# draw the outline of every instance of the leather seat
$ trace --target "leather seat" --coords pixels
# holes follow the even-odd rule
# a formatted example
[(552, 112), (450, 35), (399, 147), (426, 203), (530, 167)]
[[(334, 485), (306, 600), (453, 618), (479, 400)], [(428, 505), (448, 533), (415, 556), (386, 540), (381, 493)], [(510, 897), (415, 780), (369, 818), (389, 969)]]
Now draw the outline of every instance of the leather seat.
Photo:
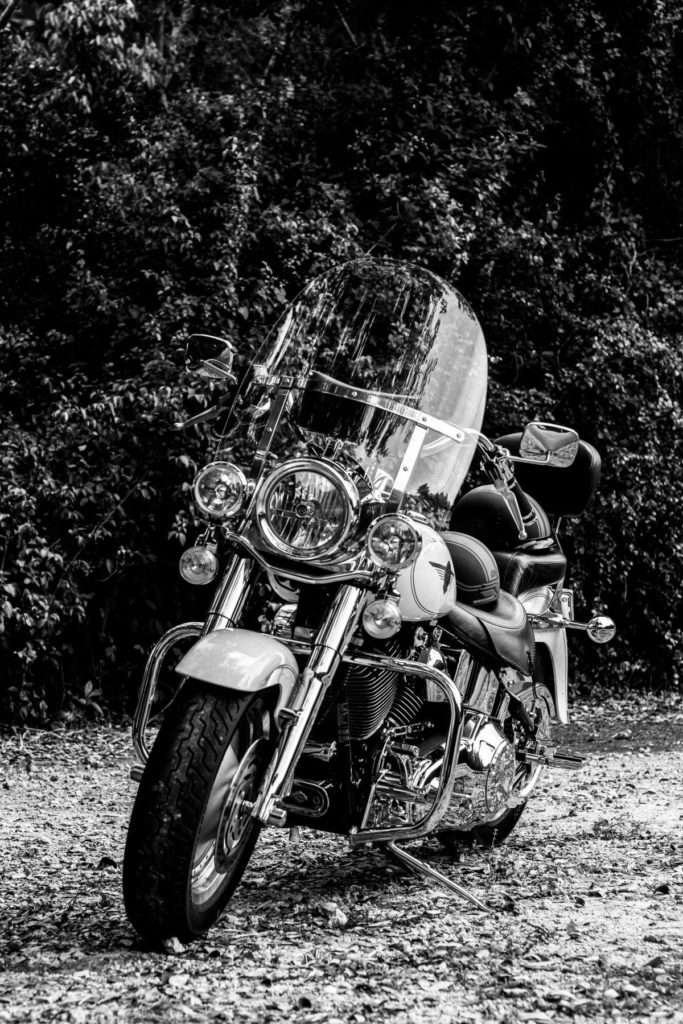
[(475, 537), (461, 532), (450, 531), (440, 534), (448, 548), (456, 575), (457, 597), (459, 601), (477, 607), (488, 607), (496, 604), (500, 590), (499, 570), (495, 558), (487, 546)]
[(495, 605), (485, 608), (472, 608), (460, 602), (456, 602), (455, 606), (440, 623), (444, 629), (471, 650), (475, 650), (484, 664), (494, 669), (511, 665), (527, 675), (533, 673), (534, 653), (534, 636), (524, 608), (516, 598), (501, 590)]
[[(481, 485), (469, 491), (454, 504), (451, 514), (450, 530), (476, 537), (491, 550), (503, 549), (510, 550), (516, 549), (520, 543), (518, 528), (502, 495), (493, 485)], [(525, 527), (528, 540), (537, 540), (550, 537), (552, 533), (549, 519), (541, 505), (527, 494), (530, 515), (525, 521)]]
[(547, 541), (533, 542), (513, 552), (496, 551), (492, 553), (500, 574), (501, 587), (506, 591), (516, 596), (535, 588), (543, 586), (555, 586), (563, 581), (567, 567), (566, 557), (553, 539)]

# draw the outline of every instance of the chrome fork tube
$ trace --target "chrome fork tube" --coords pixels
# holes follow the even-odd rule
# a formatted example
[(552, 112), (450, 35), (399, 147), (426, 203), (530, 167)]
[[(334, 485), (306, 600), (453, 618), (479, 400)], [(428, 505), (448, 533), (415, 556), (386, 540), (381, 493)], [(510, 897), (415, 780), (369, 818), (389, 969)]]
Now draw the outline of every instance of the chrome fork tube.
[(368, 591), (357, 587), (347, 585), (340, 588), (312, 647), (310, 658), (290, 703), (281, 713), (285, 728), (284, 741), (278, 750), (270, 767), (266, 783), (251, 813), (264, 823), (283, 824), (287, 813), (279, 808), (279, 801), (288, 795), (295, 767), (300, 757), (321, 706), (329, 685), (355, 629)]
[(251, 574), (254, 564), (252, 560), (239, 555), (235, 555), (223, 578), (222, 582), (216, 592), (203, 629), (203, 635), (216, 629), (234, 628), (239, 620), (248, 594)]

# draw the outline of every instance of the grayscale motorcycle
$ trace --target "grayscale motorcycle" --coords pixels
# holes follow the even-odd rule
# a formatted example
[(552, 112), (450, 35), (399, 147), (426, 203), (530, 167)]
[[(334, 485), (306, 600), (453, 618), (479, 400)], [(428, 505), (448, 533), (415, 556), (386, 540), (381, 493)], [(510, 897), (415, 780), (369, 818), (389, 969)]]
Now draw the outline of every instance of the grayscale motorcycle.
[[(493, 442), (481, 433), (488, 375), (483, 331), (467, 302), (437, 275), (405, 262), (362, 257), (313, 279), (286, 310), (257, 357), (236, 379), (237, 354), (227, 340), (199, 336), (198, 380), (225, 391), (217, 403), (188, 422), (214, 421), (213, 451), (193, 483), (193, 497), (206, 529), (180, 559), (180, 573), (189, 583), (215, 587), (206, 620), (176, 625), (155, 645), (147, 664), (133, 726), (139, 786), (129, 827), (124, 864), (124, 897), (130, 922), (149, 941), (200, 936), (214, 923), (241, 879), (261, 828), (307, 827), (345, 836), (352, 846), (378, 844), (407, 866), (486, 908), (478, 897), (404, 848), (406, 843), (433, 834), (453, 853), (464, 844), (495, 844), (513, 830), (545, 767), (578, 768), (580, 759), (553, 746), (551, 724), (568, 722), (567, 630), (583, 630), (597, 644), (611, 640), (616, 627), (605, 615), (577, 624), (557, 529), (560, 517), (581, 515), (600, 481), (600, 456), (574, 430), (538, 421)], [(150, 723), (161, 679), (182, 642), (186, 649), (175, 668), (176, 690), (151, 745)], [(466, 488), (476, 470), (482, 483)]]

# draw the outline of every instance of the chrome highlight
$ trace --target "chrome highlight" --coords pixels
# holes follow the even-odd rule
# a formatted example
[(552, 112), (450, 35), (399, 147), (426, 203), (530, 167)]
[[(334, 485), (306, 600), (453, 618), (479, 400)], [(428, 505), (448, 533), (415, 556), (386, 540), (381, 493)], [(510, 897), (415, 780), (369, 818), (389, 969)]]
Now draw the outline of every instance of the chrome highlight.
[[(132, 732), (133, 747), (140, 761), (144, 764), (149, 756), (149, 750), (145, 738), (145, 732), (148, 726), (160, 671), (164, 661), (172, 648), (181, 641), (201, 634), (203, 626), (202, 622), (194, 621), (177, 625), (166, 632), (154, 646), (147, 661), (133, 721)], [(133, 777), (137, 774), (137, 765), (132, 771)]]
[(398, 604), (389, 598), (375, 600), (368, 604), (363, 612), (362, 621), (364, 630), (375, 639), (386, 639), (394, 635), (401, 629), (402, 619)]
[(244, 505), (248, 489), (247, 479), (240, 468), (231, 463), (216, 460), (202, 468), (195, 478), (193, 485), (193, 497), (200, 512), (212, 519), (219, 520), (232, 517), (238, 513)]
[(398, 572), (411, 566), (417, 559), (422, 548), (422, 536), (408, 516), (400, 513), (390, 513), (377, 517), (368, 529), (366, 544), (369, 557), (379, 567), (394, 572)]
[(288, 460), (271, 474), (261, 485), (256, 495), (256, 523), (266, 543), (279, 553), (305, 561), (324, 558), (338, 551), (357, 526), (360, 512), (360, 500), (357, 488), (348, 474), (338, 466), (326, 461), (310, 458)]
[(236, 549), (255, 562), (268, 572), (269, 578), (284, 577), (289, 581), (314, 585), (349, 584), (364, 587), (374, 586), (378, 583), (377, 574), (366, 570), (359, 569), (341, 572), (315, 574), (296, 571), (289, 568), (285, 570), (280, 567), (273, 566), (247, 539), (242, 536), (226, 530), (224, 534), (228, 542)]
[[(356, 587), (345, 586), (340, 588), (313, 645), (310, 658), (294, 694), (290, 707), (284, 709), (284, 718), (288, 725), (284, 740), (271, 763), (267, 780), (252, 813), (263, 823), (282, 824), (287, 820), (280, 803), (288, 796), (295, 767), (302, 753), (333, 675), (356, 628), (366, 596), (364, 591)], [(295, 650), (295, 645), (282, 638), (280, 642)]]
[(398, 401), (392, 396), (373, 391), (368, 391), (348, 385), (325, 374), (316, 371), (309, 386), (313, 390), (345, 398), (350, 398), (357, 402), (395, 414), (428, 430), (433, 430), (459, 443), (465, 442), (466, 433), (451, 424)]
[(209, 547), (202, 545), (196, 545), (184, 551), (179, 560), (179, 573), (183, 580), (192, 585), (199, 586), (210, 584), (216, 577), (219, 570), (219, 563), (215, 552)]
[(597, 644), (602, 644), (610, 642), (614, 637), (616, 633), (616, 626), (612, 619), (603, 615), (593, 616), (586, 626), (586, 631), (590, 640)]

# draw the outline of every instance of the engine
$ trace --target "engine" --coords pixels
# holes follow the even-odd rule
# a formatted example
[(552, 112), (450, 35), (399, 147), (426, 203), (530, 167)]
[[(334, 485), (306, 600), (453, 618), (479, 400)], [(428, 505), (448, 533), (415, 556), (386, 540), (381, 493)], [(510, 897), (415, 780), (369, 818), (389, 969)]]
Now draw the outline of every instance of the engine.
[[(464, 830), (493, 819), (511, 804), (516, 770), (516, 760), (513, 745), (504, 735), (495, 721), (480, 713), (468, 712), (464, 724), (460, 760), (457, 766), (453, 791), (449, 805), (440, 825), (444, 829)], [(398, 741), (388, 741), (382, 754), (382, 761), (363, 826), (377, 828), (416, 823), (430, 811), (436, 795), (443, 766), (440, 747), (428, 757), (419, 757), (419, 747)]]

